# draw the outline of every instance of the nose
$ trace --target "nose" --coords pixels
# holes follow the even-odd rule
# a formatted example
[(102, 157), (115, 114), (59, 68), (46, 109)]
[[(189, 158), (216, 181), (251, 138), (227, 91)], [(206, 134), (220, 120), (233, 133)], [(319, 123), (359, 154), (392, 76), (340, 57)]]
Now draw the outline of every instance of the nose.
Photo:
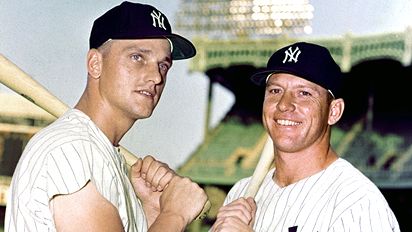
[(163, 79), (161, 73), (157, 64), (150, 64), (149, 66), (148, 64), (146, 76), (147, 76), (147, 81), (151, 81), (156, 85), (161, 83)]
[(277, 109), (282, 112), (294, 111), (295, 109), (294, 98), (292, 94), (288, 93), (284, 93), (279, 100), (277, 104)]

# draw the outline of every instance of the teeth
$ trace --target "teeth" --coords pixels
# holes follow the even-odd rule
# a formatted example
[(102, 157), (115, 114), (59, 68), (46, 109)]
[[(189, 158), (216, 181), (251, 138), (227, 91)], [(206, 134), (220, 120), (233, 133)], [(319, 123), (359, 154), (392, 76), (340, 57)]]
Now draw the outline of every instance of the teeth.
[(288, 120), (276, 120), (277, 123), (284, 126), (295, 126), (300, 124), (300, 123)]
[(153, 95), (149, 92), (142, 90), (143, 91), (139, 91), (139, 93), (149, 96), (151, 96)]

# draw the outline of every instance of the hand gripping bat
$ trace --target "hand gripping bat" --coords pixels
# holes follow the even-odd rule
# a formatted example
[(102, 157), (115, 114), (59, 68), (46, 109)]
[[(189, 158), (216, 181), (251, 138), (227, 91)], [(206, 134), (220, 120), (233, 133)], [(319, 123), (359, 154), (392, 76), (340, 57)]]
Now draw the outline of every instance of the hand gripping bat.
[[(57, 118), (67, 111), (69, 107), (55, 96), (51, 93), (44, 87), (27, 74), (1, 54), (0, 55), (0, 82), (25, 98), (38, 106)], [(120, 152), (124, 157), (126, 161), (129, 166), (133, 165), (137, 160), (136, 156), (126, 149), (120, 145)], [(205, 217), (209, 210), (211, 205), (210, 201), (207, 201), (204, 206), (202, 212), (198, 215), (197, 219), (201, 219)]]

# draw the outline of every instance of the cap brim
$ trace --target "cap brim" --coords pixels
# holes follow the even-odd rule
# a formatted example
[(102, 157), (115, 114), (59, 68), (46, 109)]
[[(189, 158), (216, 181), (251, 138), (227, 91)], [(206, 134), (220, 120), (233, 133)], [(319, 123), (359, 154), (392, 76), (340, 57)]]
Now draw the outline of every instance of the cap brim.
[(172, 57), (173, 60), (178, 60), (187, 59), (195, 56), (196, 54), (196, 50), (194, 45), (187, 39), (183, 37), (176, 34), (172, 34), (170, 35), (164, 35), (172, 42), (173, 46)]
[(301, 73), (296, 70), (297, 69), (293, 69), (286, 67), (279, 67), (281, 68), (271, 69), (259, 72), (253, 75), (252, 74), (251, 81), (254, 83), (259, 86), (262, 86), (266, 84), (266, 80), (267, 78), (270, 74), (279, 73), (286, 73), (298, 76), (299, 77), (303, 77), (301, 78), (307, 79), (307, 75), (305, 73)]
[(262, 86), (266, 84), (266, 80), (267, 78), (270, 74), (279, 73), (289, 73), (299, 76), (302, 74), (298, 74), (293, 70), (291, 70), (287, 68), (282, 68), (284, 69), (272, 69), (259, 72), (253, 75), (252, 76), (251, 78), (252, 82), (259, 86)]
[(271, 70), (267, 70), (265, 71), (259, 72), (254, 74), (253, 76), (252, 74), (251, 81), (254, 83), (259, 86), (263, 86), (265, 84), (266, 78), (269, 74), (273, 73), (273, 71)]

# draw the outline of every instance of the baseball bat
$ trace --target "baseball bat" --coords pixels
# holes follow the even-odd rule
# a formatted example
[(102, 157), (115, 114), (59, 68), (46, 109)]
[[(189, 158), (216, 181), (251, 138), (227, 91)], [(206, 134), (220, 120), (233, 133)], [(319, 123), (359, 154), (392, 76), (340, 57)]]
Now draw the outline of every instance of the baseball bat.
[(271, 139), (269, 135), (268, 138), (265, 144), (260, 157), (250, 181), (248, 186), (244, 197), (255, 197), (259, 189), (259, 188), (263, 181), (270, 168), (274, 158), (274, 152), (272, 139)]
[[(69, 107), (50, 92), (46, 88), (36, 81), (3, 55), (0, 53), (0, 82), (28, 100), (46, 111), (57, 118), (69, 109)], [(137, 160), (136, 156), (122, 146), (119, 146), (120, 152), (124, 157), (129, 167), (133, 165)], [(197, 219), (201, 219), (205, 217), (211, 206), (209, 199), (205, 204), (202, 211), (198, 216)]]

